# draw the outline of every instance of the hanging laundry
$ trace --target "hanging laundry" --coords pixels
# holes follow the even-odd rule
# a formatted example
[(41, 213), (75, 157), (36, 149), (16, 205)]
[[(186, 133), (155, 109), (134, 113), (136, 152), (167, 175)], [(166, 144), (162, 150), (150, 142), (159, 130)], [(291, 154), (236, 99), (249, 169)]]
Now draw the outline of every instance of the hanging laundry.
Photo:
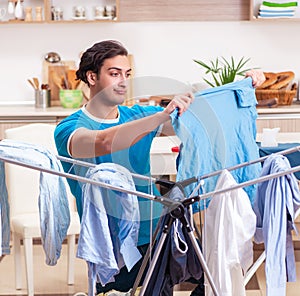
[[(40, 172), (40, 185), (39, 202), (40, 222), (42, 243), (46, 258), (46, 265), (55, 265), (61, 254), (62, 244), (67, 234), (67, 231), (70, 224), (70, 215), (69, 206), (65, 184), (63, 178), (59, 176)], [(63, 172), (61, 164), (53, 153), (41, 146), (7, 139), (0, 141), (0, 150), (1, 156), (26, 164), (39, 166), (46, 169), (52, 169), (58, 172)], [(4, 184), (4, 178), (5, 174), (4, 170), (4, 166), (0, 166), (0, 183), (2, 187), (1, 194), (5, 193)]]
[[(130, 271), (133, 267), (142, 257), (137, 247), (138, 235), (140, 223), (140, 214), (137, 196), (130, 194), (102, 188), (97, 185), (86, 183), (82, 189), (83, 214), (81, 222), (81, 229), (78, 244), (77, 257), (85, 260), (88, 264), (89, 292), (90, 296), (95, 294), (96, 281), (104, 285), (108, 283), (114, 281), (114, 277), (124, 265)], [(88, 170), (86, 177), (95, 181), (99, 181), (128, 190), (135, 190), (135, 185), (133, 181), (131, 173), (126, 168), (114, 163), (102, 163)]]
[[(244, 190), (241, 188), (214, 195), (208, 208), (205, 213), (204, 232), (204, 241), (203, 246), (207, 264), (212, 276), (220, 296), (224, 295), (241, 296), (246, 295), (244, 283), (244, 275), (253, 263), (253, 245), (252, 240), (256, 227), (256, 217), (251, 205), (248, 197)], [(224, 170), (221, 174), (216, 185), (216, 190), (227, 188), (237, 185), (236, 181), (228, 171)], [(205, 295), (210, 296), (214, 295), (212, 289), (207, 284)]]
[[(279, 177), (258, 184), (257, 191), (257, 196), (253, 208), (257, 218), (256, 232), (254, 237), (255, 243), (264, 243), (266, 254), (265, 268), (267, 291), (267, 296), (283, 296), (286, 292), (286, 281), (291, 282), (296, 281), (296, 275), (294, 249), (292, 239), (292, 230), (296, 230), (294, 222), (296, 212), (300, 207), (300, 194), (297, 179), (292, 173)], [(291, 168), (287, 157), (281, 155), (271, 154), (264, 162), (261, 176), (266, 176), (273, 173), (285, 172)]]

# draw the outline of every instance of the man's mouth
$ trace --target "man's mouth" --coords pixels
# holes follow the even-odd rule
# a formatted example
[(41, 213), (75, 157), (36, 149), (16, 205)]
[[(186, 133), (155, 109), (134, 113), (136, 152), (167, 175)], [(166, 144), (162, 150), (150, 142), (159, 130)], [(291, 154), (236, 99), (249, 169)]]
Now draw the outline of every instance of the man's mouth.
[(118, 94), (119, 95), (126, 95), (127, 91), (126, 89), (114, 89), (114, 92)]

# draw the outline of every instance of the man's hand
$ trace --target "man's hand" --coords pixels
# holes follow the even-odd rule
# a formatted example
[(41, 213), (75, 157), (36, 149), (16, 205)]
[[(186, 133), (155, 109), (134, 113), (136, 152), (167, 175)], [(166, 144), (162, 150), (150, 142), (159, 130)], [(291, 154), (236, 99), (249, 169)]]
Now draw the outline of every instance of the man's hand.
[(170, 115), (175, 109), (178, 109), (178, 114), (179, 116), (183, 114), (188, 108), (193, 101), (194, 100), (194, 96), (192, 92), (188, 92), (188, 93), (180, 95), (175, 95), (174, 97), (166, 107), (164, 111), (166, 113)]
[(266, 79), (264, 74), (263, 71), (259, 70), (254, 70), (254, 69), (246, 72), (245, 75), (247, 77), (251, 77), (252, 79), (252, 84), (255, 88), (261, 85)]

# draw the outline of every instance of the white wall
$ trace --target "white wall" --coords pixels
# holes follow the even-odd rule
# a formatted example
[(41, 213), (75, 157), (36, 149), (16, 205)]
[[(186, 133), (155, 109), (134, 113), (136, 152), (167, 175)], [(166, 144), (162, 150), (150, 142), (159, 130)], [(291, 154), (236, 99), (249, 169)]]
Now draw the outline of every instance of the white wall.
[(33, 91), (26, 79), (35, 76), (41, 78), (43, 57), (48, 51), (57, 51), (64, 60), (72, 60), (79, 61), (79, 53), (99, 41), (105, 39), (118, 39), (125, 45), (134, 56), (136, 76), (150, 75), (168, 77), (184, 82), (197, 82), (202, 81), (203, 72), (191, 59), (200, 59), (205, 60), (214, 59), (219, 56), (239, 58), (243, 56), (252, 58), (248, 66), (261, 68), (265, 71), (282, 71), (291, 70), (295, 72), (297, 80), (300, 76), (300, 42), (299, 37), (300, 22), (290, 21), (271, 21), (267, 22), (153, 22), (121, 23), (53, 24), (0, 24), (0, 103), (33, 101)]

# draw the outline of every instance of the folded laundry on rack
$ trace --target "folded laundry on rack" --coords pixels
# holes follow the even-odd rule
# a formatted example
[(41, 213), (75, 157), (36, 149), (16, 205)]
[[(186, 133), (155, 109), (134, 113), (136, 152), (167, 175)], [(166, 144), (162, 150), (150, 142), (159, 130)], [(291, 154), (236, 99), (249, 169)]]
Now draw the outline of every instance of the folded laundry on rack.
[[(48, 174), (41, 171), (40, 174), (40, 187), (39, 200), (40, 222), (42, 243), (46, 258), (46, 265), (55, 265), (60, 256), (63, 240), (65, 239), (70, 222), (70, 212), (65, 184), (62, 178), (58, 175)], [(40, 145), (35, 145), (7, 139), (0, 141), (0, 153), (2, 157), (16, 161), (21, 163), (35, 166), (47, 169), (52, 169), (58, 172), (63, 172), (61, 165), (54, 154)], [(0, 160), (0, 180), (1, 190), (0, 195), (4, 195), (6, 190), (5, 179), (5, 174), (3, 162)], [(4, 211), (8, 210), (8, 208), (2, 209)]]

